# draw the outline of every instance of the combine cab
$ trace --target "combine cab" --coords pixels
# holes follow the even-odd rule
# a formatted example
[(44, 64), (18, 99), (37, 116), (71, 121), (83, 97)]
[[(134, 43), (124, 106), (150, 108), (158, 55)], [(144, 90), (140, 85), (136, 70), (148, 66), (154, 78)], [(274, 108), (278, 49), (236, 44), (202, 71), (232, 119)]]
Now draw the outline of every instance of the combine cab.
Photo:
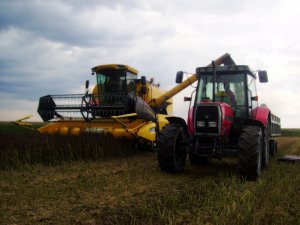
[[(43, 133), (71, 135), (80, 135), (84, 133), (95, 133), (111, 135), (118, 138), (137, 139), (142, 142), (145, 141), (153, 142), (155, 140), (156, 118), (159, 118), (159, 126), (163, 127), (168, 121), (164, 119), (168, 113), (172, 113), (172, 99), (168, 100), (164, 107), (160, 107), (156, 112), (148, 105), (153, 98), (157, 98), (165, 93), (158, 85), (146, 81), (146, 77), (143, 76), (138, 80), (138, 71), (130, 66), (110, 64), (111, 65), (102, 65), (92, 68), (92, 74), (96, 76), (97, 83), (93, 88), (92, 93), (79, 94), (59, 95), (49, 95), (41, 97), (39, 103), (38, 112), (42, 119), (46, 122), (50, 121), (50, 124), (38, 129), (38, 132)], [(89, 83), (87, 80), (86, 87), (88, 89)], [(154, 113), (159, 113), (158, 117)]]
[[(240, 160), (241, 173), (247, 178), (251, 180), (257, 179), (260, 175), (262, 169), (268, 165), (269, 155), (274, 155), (277, 150), (277, 144), (273, 137), (280, 135), (280, 119), (271, 113), (270, 109), (265, 105), (259, 105), (255, 82), (257, 77), (247, 66), (241, 65), (234, 65), (216, 66), (213, 62), (212, 66), (197, 68), (196, 73), (198, 79), (198, 83), (196, 91), (192, 98), (187, 98), (187, 100), (195, 99), (191, 106), (188, 115), (188, 123), (170, 123), (164, 127), (159, 137), (158, 148), (159, 148), (158, 157), (160, 167), (163, 171), (170, 172), (179, 172), (184, 169), (186, 157), (189, 156), (191, 164), (200, 164), (208, 158), (216, 158), (220, 159), (229, 156), (237, 156)], [(268, 80), (266, 71), (260, 71), (258, 74), (260, 82), (267, 82)], [(177, 81), (181, 82), (182, 72), (179, 72)]]
[[(134, 113), (139, 98), (146, 102), (146, 103), (150, 101), (150, 95), (157, 96), (163, 94), (163, 91), (156, 86), (146, 82), (146, 78), (142, 76), (141, 79), (137, 79), (138, 71), (131, 67), (124, 65), (103, 65), (92, 68), (92, 72), (96, 77), (97, 83), (93, 89), (92, 93), (61, 95), (48, 95), (40, 98), (38, 109), (38, 113), (45, 122), (56, 118), (63, 119), (83, 119), (89, 121), (101, 118), (109, 118), (113, 116), (117, 116)], [(171, 107), (164, 109), (165, 113), (172, 111)], [(85, 87), (88, 88), (88, 80)], [(146, 89), (151, 89), (150, 92)]]

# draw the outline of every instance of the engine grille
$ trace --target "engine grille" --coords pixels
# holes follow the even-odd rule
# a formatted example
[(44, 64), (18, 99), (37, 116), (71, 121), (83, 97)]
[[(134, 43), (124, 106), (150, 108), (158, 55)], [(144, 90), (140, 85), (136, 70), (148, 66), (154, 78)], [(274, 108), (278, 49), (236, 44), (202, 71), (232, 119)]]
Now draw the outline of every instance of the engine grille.
[(215, 135), (216, 135), (220, 134), (221, 118), (221, 114), (220, 107), (217, 105), (199, 105), (196, 107), (194, 119), (195, 123), (194, 125), (196, 133), (196, 134)]

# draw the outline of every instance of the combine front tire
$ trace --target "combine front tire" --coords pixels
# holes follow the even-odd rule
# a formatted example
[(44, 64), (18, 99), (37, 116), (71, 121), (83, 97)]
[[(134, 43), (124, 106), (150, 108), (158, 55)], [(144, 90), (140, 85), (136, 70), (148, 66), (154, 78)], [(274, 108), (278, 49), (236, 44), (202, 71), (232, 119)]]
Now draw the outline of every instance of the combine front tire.
[(185, 139), (186, 135), (184, 128), (178, 124), (167, 124), (162, 130), (159, 136), (158, 145), (158, 158), (159, 166), (161, 170), (169, 173), (175, 173), (182, 172), (184, 169), (186, 161), (187, 152), (186, 148), (187, 144)]
[(262, 135), (262, 131), (260, 127), (252, 126), (246, 126), (243, 130), (241, 135), (239, 139), (239, 156), (241, 173), (246, 179), (251, 180), (255, 180), (261, 175), (262, 159), (262, 143), (263, 139)]

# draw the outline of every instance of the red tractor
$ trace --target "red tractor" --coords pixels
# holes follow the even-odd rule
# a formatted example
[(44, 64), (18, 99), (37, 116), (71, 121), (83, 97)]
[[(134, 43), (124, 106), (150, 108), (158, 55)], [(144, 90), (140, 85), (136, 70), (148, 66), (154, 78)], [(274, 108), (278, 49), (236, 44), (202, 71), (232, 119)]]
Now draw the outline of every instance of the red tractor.
[[(274, 156), (277, 151), (277, 142), (272, 138), (280, 134), (280, 119), (271, 113), (270, 109), (264, 104), (258, 106), (258, 97), (256, 91), (256, 74), (251, 71), (248, 66), (242, 65), (234, 65), (216, 66), (214, 62), (210, 66), (197, 68), (194, 76), (198, 76), (198, 83), (195, 91), (190, 98), (185, 98), (186, 101), (191, 101), (190, 106), (187, 123), (181, 118), (170, 120), (170, 124), (166, 125), (159, 134), (157, 142), (159, 165), (162, 171), (175, 173), (183, 171), (185, 167), (187, 156), (192, 164), (201, 164), (209, 158), (238, 157), (240, 164), (240, 170), (243, 177), (250, 180), (255, 180), (260, 176), (262, 169), (268, 166), (269, 155)], [(267, 71), (258, 71), (259, 81), (263, 83), (268, 82)], [(182, 83), (183, 72), (177, 72), (176, 83)]]

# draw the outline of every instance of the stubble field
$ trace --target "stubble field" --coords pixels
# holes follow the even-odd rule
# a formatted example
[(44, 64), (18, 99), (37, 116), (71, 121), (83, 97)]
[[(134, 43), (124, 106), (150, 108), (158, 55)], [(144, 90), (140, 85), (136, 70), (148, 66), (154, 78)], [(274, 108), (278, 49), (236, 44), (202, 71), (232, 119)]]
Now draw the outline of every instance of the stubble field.
[(102, 140), (96, 137), (67, 138), (55, 137), (45, 137), (18, 130), (13, 130), (10, 125), (2, 123), (0, 129), (0, 224), (181, 224), (300, 224), (300, 163), (277, 162), (277, 158), (285, 154), (293, 154), (300, 155), (300, 129), (283, 131), (284, 136), (277, 138), (279, 145), (279, 153), (277, 157), (270, 160), (269, 166), (258, 181), (254, 182), (245, 181), (239, 177), (238, 161), (234, 159), (221, 160), (213, 160), (208, 164), (195, 167), (188, 164), (185, 172), (181, 174), (168, 174), (160, 172), (156, 158), (156, 152), (143, 152), (124, 141), (118, 143), (114, 140), (109, 138)]

